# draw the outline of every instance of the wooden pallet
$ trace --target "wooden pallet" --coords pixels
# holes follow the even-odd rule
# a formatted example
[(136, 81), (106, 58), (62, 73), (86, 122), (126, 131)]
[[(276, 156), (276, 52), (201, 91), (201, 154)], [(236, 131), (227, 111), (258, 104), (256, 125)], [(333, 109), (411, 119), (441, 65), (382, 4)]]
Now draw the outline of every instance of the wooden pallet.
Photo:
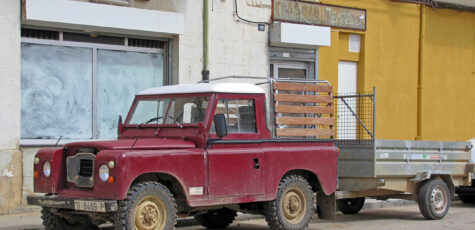
[[(277, 82), (273, 84), (276, 137), (306, 137), (313, 136), (319, 138), (334, 138), (335, 134), (333, 113), (334, 113), (332, 91), (332, 85), (319, 85), (303, 83), (297, 83)], [(313, 128), (280, 128), (284, 125), (291, 126), (310, 126)], [(312, 95), (308, 95), (308, 92), (312, 92)]]

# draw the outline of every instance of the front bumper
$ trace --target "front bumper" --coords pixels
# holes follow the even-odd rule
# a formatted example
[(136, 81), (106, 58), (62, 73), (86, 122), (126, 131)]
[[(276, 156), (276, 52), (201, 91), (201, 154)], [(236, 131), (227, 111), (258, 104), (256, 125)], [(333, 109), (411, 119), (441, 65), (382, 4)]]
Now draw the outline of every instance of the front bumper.
[(37, 205), (45, 207), (64, 209), (68, 209), (81, 211), (102, 212), (113, 212), (118, 210), (117, 201), (113, 200), (107, 200), (85, 199), (80, 199), (60, 197), (56, 195), (47, 196), (29, 195), (27, 197), (27, 203), (30, 205)]

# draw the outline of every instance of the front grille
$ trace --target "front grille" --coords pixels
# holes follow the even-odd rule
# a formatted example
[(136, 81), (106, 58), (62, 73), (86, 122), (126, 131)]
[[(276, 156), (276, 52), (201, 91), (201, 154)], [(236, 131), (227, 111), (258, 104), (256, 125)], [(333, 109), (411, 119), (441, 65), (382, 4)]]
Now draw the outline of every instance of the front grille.
[(95, 155), (92, 153), (84, 153), (80, 152), (82, 153), (78, 153), (74, 156), (67, 157), (67, 181), (75, 184), (80, 187), (90, 188), (94, 186), (94, 165)]
[(82, 159), (81, 158), (80, 163), (79, 175), (85, 177), (91, 177), (93, 174), (93, 163), (94, 163), (92, 159)]

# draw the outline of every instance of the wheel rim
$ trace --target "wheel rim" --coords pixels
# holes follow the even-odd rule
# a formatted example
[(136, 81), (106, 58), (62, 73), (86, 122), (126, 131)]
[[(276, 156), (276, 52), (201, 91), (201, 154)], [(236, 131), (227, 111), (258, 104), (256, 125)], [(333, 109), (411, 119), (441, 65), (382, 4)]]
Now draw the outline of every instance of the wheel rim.
[(281, 203), (283, 214), (285, 218), (289, 223), (294, 224), (298, 224), (304, 218), (305, 214), (305, 210), (307, 209), (306, 204), (306, 199), (304, 194), (303, 191), (298, 188), (290, 188), (290, 189), (286, 191), (281, 201)]
[(431, 192), (430, 201), (433, 208), (436, 213), (440, 214), (444, 212), (447, 206), (448, 199), (447, 194), (446, 194), (441, 186), (436, 186)]
[(134, 218), (135, 228), (141, 230), (159, 230), (164, 229), (166, 222), (167, 218), (167, 214), (165, 206), (161, 200), (155, 197), (151, 196), (147, 196), (142, 198), (134, 210)]

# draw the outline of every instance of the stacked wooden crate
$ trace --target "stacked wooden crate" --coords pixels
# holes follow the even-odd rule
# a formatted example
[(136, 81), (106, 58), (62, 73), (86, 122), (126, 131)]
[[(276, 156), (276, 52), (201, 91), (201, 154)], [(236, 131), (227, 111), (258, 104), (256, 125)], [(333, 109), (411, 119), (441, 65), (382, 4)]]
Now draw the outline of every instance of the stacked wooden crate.
[(276, 82), (273, 84), (274, 96), (275, 124), (277, 137), (315, 137), (319, 139), (333, 139), (335, 135), (333, 113), (334, 115), (332, 91), (332, 86), (327, 84)]

